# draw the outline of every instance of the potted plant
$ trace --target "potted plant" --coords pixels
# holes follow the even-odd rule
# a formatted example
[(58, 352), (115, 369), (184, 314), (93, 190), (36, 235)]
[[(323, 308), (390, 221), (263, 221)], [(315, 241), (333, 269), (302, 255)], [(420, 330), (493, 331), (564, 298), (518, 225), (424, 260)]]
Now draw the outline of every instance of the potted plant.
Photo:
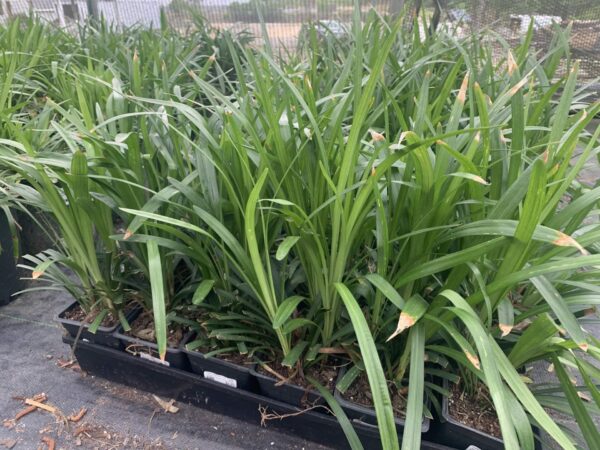
[[(64, 158), (58, 151), (39, 163), (24, 162), (35, 159), (37, 155), (30, 142), (32, 131), (26, 130), (18, 134), (26, 145), (11, 146), (4, 148), (1, 156), (3, 164), (19, 175), (24, 182), (11, 185), (11, 193), (20, 204), (47, 211), (56, 222), (61, 236), (56, 249), (49, 249), (36, 255), (29, 255), (23, 258), (29, 263), (22, 266), (31, 271), (32, 278), (48, 282), (50, 288), (66, 288), (74, 297), (77, 302), (58, 315), (68, 332), (93, 342), (104, 342), (112, 346), (120, 345), (111, 335), (118, 324), (128, 327), (127, 315), (132, 311), (127, 301), (127, 296), (121, 288), (119, 278), (122, 272), (128, 272), (131, 260), (118, 251), (114, 241), (109, 238), (113, 231), (112, 210), (94, 198), (90, 193), (90, 181), (86, 153), (80, 150), (74, 153), (67, 166), (62, 162)], [(49, 116), (42, 115), (35, 124), (42, 126), (49, 121)], [(71, 271), (72, 275), (65, 273), (64, 269)], [(60, 147), (56, 141), (51, 143)]]
[(286, 367), (275, 360), (269, 361), (260, 358), (252, 371), (257, 380), (260, 393), (266, 397), (292, 405), (305, 408), (325, 404), (325, 400), (313, 383), (317, 383), (329, 392), (333, 392), (339, 369), (344, 363), (334, 359), (324, 359), (303, 367), (299, 364), (294, 367)]
[[(176, 256), (172, 258), (167, 258), (161, 255), (158, 244), (153, 240), (149, 240), (146, 245), (147, 249), (147, 270), (151, 291), (150, 295), (145, 296), (146, 302), (141, 302), (137, 317), (133, 319), (128, 330), (120, 329), (114, 336), (119, 339), (126, 351), (134, 355), (164, 364), (178, 369), (189, 370), (189, 362), (184, 348), (194, 334), (190, 326), (190, 320), (182, 320), (177, 317), (178, 301), (189, 292), (187, 284), (194, 274), (185, 270), (185, 263)], [(176, 272), (171, 269), (175, 267), (179, 267)]]
[[(366, 373), (355, 366), (349, 370), (345, 370), (340, 371), (336, 386), (334, 393), (336, 399), (351, 421), (369, 425), (377, 427), (377, 420), (375, 408)], [(392, 385), (390, 388), (392, 406), (394, 413), (394, 420), (397, 430), (403, 430), (405, 425), (405, 417), (407, 402), (407, 388), (402, 389)], [(430, 428), (430, 417), (424, 416), (421, 428), (421, 433), (427, 433)], [(428, 411), (427, 414), (432, 415)]]
[(470, 446), (483, 449), (503, 450), (504, 446), (502, 441), (499, 423), (488, 393), (482, 391), (483, 386), (479, 386), (479, 391), (470, 395), (460, 388), (458, 384), (453, 384), (450, 388), (446, 380), (443, 387), (448, 390), (449, 395), (443, 397), (440, 419), (440, 423), (436, 424), (434, 433), (438, 442), (450, 443), (458, 448), (466, 448)]
[(173, 323), (167, 324), (167, 343), (166, 350), (162, 355), (157, 342), (155, 325), (153, 316), (147, 311), (142, 311), (140, 308), (136, 317), (132, 318), (131, 322), (130, 330), (124, 331), (121, 327), (115, 331), (114, 335), (119, 341), (124, 351), (136, 356), (161, 364), (183, 370), (189, 370), (189, 364), (187, 356), (184, 350), (185, 345), (191, 338), (193, 333), (185, 328), (183, 325), (179, 326)]
[(223, 347), (216, 351), (211, 352), (206, 348), (202, 348), (205, 341), (196, 339), (187, 344), (185, 349), (193, 372), (206, 378), (234, 388), (255, 392), (257, 391), (256, 380), (252, 370), (255, 364), (246, 354), (240, 353), (237, 347)]
[[(283, 62), (241, 49), (233, 65), (239, 84), (228, 84), (225, 94), (206, 74), (191, 76), (203, 100), (201, 109), (175, 86), (158, 89), (154, 99), (128, 98), (118, 77), (100, 84), (108, 120), (99, 105), (95, 122), (85, 94), (76, 92), (81, 114), (53, 105), (53, 123), (44, 114), (35, 129), (17, 133), (0, 144), (0, 160), (29, 179), (31, 189), (21, 196), (50, 206), (61, 228), (65, 249), (30, 258), (34, 275), (54, 278), (57, 285), (69, 286), (58, 266), (71, 268), (79, 282), (70, 287), (85, 314), (81, 329), (96, 330), (108, 315), (122, 323), (123, 332), (112, 334), (123, 346), (170, 366), (153, 365), (157, 372), (199, 381), (199, 377), (170, 369), (187, 367), (223, 385), (222, 391), (282, 405), (286, 411), (321, 407), (325, 400), (352, 438), (347, 415), (366, 424), (388, 450), (399, 448), (399, 431), (404, 449), (419, 448), (428, 416), (458, 413), (435, 397), (435, 392), (460, 398), (463, 390), (489, 393), (505, 447), (534, 447), (533, 422), (565, 448), (574, 449), (572, 441), (547, 414), (548, 393), (529, 386), (521, 371), (524, 364), (538, 359), (552, 361), (564, 395), (560, 408), (573, 411), (589, 444), (600, 440), (579, 392), (585, 388), (595, 401), (597, 370), (582, 354), (598, 359), (598, 344), (582, 329), (589, 306), (597, 303), (598, 226), (584, 223), (598, 205), (599, 190), (575, 182), (583, 163), (595, 156), (600, 130), (591, 136), (583, 131), (600, 106), (582, 107), (576, 97), (577, 67), (563, 77), (555, 77), (563, 46), (541, 61), (528, 52), (528, 41), (500, 62), (491, 48), (477, 39), (465, 41), (404, 31), (401, 22), (387, 23), (373, 13), (363, 23), (357, 9), (348, 41), (326, 40)], [(345, 402), (343, 394), (355, 381), (354, 391), (371, 391), (367, 411)], [(586, 386), (574, 388), (565, 367), (577, 368)], [(435, 377), (462, 382), (460, 393), (431, 381)], [(123, 364), (149, 367), (121, 352), (108, 352)], [(127, 319), (127, 307), (135, 303), (144, 309), (135, 319)], [(332, 355), (345, 359), (346, 372), (340, 379), (334, 370), (340, 365)], [(247, 354), (259, 361), (253, 370), (243, 365)], [(580, 161), (570, 163), (577, 145), (584, 147)], [(233, 365), (221, 363), (220, 355), (238, 356)], [(141, 85), (138, 77), (130, 81), (136, 95)], [(184, 351), (188, 330), (197, 333)], [(339, 393), (329, 392), (336, 380)], [(215, 287), (215, 300), (206, 295)]]

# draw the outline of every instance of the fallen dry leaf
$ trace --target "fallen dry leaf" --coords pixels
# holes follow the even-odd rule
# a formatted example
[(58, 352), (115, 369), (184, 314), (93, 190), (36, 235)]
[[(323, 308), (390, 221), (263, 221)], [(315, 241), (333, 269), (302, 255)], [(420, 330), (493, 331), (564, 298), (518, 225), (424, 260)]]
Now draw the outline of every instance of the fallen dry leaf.
[(59, 368), (66, 368), (70, 367), (76, 363), (76, 360), (65, 360), (61, 358), (59, 358), (57, 364)]
[[(44, 402), (48, 399), (45, 393), (41, 393), (33, 396), (32, 399), (39, 402)], [(13, 396), (12, 399), (17, 401), (21, 401), (23, 402), (29, 397), (17, 396)]]
[(56, 443), (54, 439), (48, 436), (43, 436), (41, 440), (41, 441), (47, 445), (48, 449), (49, 450), (55, 450)]
[(152, 396), (154, 399), (165, 412), (173, 413), (173, 414), (178, 412), (179, 408), (175, 406), (174, 407), (175, 400), (173, 399), (169, 400), (168, 402), (161, 399), (157, 396), (153, 394)]
[(87, 424), (84, 424), (80, 426), (74, 431), (73, 436), (77, 437), (78, 436), (83, 433), (86, 433), (87, 431), (91, 431), (92, 428)]
[(28, 407), (22, 410), (15, 415), (14, 420), (17, 421), (23, 417), (37, 410), (37, 407), (35, 406), (28, 406)]
[(87, 409), (85, 408), (81, 408), (81, 410), (77, 413), (70, 416), (67, 418), (72, 422), (77, 422), (81, 420), (85, 415), (87, 413)]
[(2, 446), (8, 449), (12, 449), (17, 443), (17, 440), (15, 439), (2, 439), (4, 440), (0, 440), (0, 446)]
[(37, 401), (33, 399), (25, 399), (25, 403), (28, 405), (34, 406), (37, 408), (44, 410), (53, 414), (55, 414), (58, 412), (57, 408)]

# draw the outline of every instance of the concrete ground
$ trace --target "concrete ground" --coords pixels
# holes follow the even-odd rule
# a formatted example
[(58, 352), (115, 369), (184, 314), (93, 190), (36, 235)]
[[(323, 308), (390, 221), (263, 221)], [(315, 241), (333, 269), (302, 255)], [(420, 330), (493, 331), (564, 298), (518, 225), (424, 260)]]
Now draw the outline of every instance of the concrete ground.
[[(246, 423), (177, 402), (180, 411), (174, 414), (164, 412), (150, 394), (83, 374), (76, 364), (68, 365), (70, 348), (61, 342), (62, 330), (52, 318), (72, 301), (66, 293), (53, 291), (24, 293), (10, 304), (0, 308), (0, 422), (0, 449), (8, 448), (28, 450), (49, 447), (41, 443), (44, 438), (52, 438), (56, 443), (56, 449), (169, 449), (230, 450), (253, 449), (326, 449), (326, 448), (286, 434)], [(15, 415), (27, 407), (22, 400), (44, 392), (48, 399), (46, 403), (56, 408), (58, 413), (35, 411), (14, 422)], [(78, 413), (83, 407), (87, 410), (80, 422), (65, 424), (60, 417)]]

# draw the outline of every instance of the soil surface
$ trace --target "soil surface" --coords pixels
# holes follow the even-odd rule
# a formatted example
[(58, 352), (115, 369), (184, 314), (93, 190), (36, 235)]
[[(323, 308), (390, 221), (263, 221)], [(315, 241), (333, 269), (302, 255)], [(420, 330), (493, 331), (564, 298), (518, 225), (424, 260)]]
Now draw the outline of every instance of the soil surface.
[[(123, 334), (137, 338), (157, 344), (153, 316), (148, 311), (141, 314), (130, 324), (131, 330)], [(185, 335), (189, 332), (189, 328), (183, 325), (176, 323), (171, 323), (168, 328), (167, 333), (167, 342), (169, 347), (174, 348), (178, 348)]]
[[(92, 312), (89, 317), (81, 307), (82, 306), (78, 305), (65, 313), (64, 316), (66, 319), (81, 322), (85, 322), (91, 324), (95, 318), (99, 313), (99, 311)], [(101, 326), (106, 327), (113, 327), (120, 321), (116, 318), (109, 312), (104, 318), (101, 323)]]
[[(363, 371), (351, 385), (341, 396), (346, 400), (370, 408), (374, 408), (374, 404), (370, 387), (368, 380), (367, 374)], [(391, 386), (390, 390), (393, 410), (396, 417), (405, 417), (407, 394), (398, 390), (395, 386)]]
[[(213, 358), (222, 360), (241, 366), (249, 366), (255, 363), (251, 360), (248, 355), (237, 353), (220, 353), (218, 354), (209, 355)], [(206, 347), (200, 347), (193, 350), (204, 355), (214, 350)]]
[(478, 390), (474, 395), (464, 392), (458, 384), (451, 384), (451, 394), (448, 400), (449, 415), (460, 423), (467, 425), (475, 429), (499, 438), (501, 438), (501, 434), (498, 419), (488, 392), (483, 385), (479, 385)]
[(234, 354), (225, 353), (213, 355), (213, 357), (230, 362), (230, 363), (242, 366), (249, 366), (255, 363), (249, 359), (248, 355), (238, 354)]
[[(306, 375), (313, 378), (330, 391), (332, 391), (335, 386), (340, 365), (328, 364), (315, 364), (305, 369), (302, 373), (295, 368), (291, 368), (282, 365), (280, 361), (264, 362), (271, 369), (286, 380), (285, 383), (296, 385), (308, 389), (315, 390), (314, 386), (307, 380)], [(282, 380), (282, 378), (278, 377), (261, 365), (258, 365), (257, 372), (267, 376)]]

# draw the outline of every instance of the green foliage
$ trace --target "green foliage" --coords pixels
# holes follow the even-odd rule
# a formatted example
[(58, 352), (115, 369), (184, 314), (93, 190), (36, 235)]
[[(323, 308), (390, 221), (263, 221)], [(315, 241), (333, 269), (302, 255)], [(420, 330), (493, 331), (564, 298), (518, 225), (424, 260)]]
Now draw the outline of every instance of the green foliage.
[[(159, 31), (129, 30), (127, 37), (104, 26), (82, 29), (77, 39), (61, 35), (50, 38), (51, 48), (27, 46), (28, 57), (5, 58), (0, 96), (3, 105), (0, 165), (28, 183), (5, 182), (12, 200), (49, 210), (61, 226), (62, 248), (30, 257), (35, 271), (66, 287), (90, 310), (98, 304), (111, 312), (134, 300), (153, 312), (161, 354), (166, 348), (166, 335), (173, 322), (184, 323), (199, 332), (194, 346), (218, 352), (259, 353), (288, 367), (304, 369), (326, 363), (331, 349), (342, 351), (352, 374), (367, 370), (384, 448), (398, 448), (390, 394), (408, 391), (403, 449), (419, 447), (421, 422), (437, 406), (430, 376), (442, 376), (474, 392), (480, 382), (488, 388), (508, 448), (534, 448), (530, 422), (542, 428), (565, 449), (575, 446), (544, 410), (551, 406), (580, 418), (588, 442), (596, 438), (585, 408), (563, 370), (552, 393), (526, 385), (519, 371), (542, 359), (578, 369), (594, 399), (600, 373), (581, 356), (600, 358), (599, 342), (585, 331), (586, 312), (597, 303), (600, 230), (596, 220), (600, 188), (576, 181), (585, 164), (597, 158), (600, 131), (586, 132), (600, 105), (589, 105), (577, 85), (577, 66), (563, 76), (556, 71), (568, 37), (560, 35), (547, 57), (531, 51), (529, 37), (515, 49), (493, 36), (462, 39), (442, 33), (421, 38), (418, 28), (384, 20), (372, 12), (362, 20), (357, 9), (349, 35), (320, 34), (316, 24), (305, 29), (297, 50), (279, 61), (269, 52), (249, 50), (244, 36), (201, 34), (200, 45), (165, 28)], [(12, 25), (0, 32), (0, 42), (23, 46)], [(72, 268), (82, 285), (69, 284), (59, 266)], [(340, 419), (353, 447), (359, 447), (346, 419)], [(60, 70), (51, 61), (68, 56), (69, 65)], [(41, 37), (40, 24), (28, 23), (33, 37)], [(493, 38), (504, 56), (485, 42)], [(41, 89), (49, 99), (34, 103)]]

